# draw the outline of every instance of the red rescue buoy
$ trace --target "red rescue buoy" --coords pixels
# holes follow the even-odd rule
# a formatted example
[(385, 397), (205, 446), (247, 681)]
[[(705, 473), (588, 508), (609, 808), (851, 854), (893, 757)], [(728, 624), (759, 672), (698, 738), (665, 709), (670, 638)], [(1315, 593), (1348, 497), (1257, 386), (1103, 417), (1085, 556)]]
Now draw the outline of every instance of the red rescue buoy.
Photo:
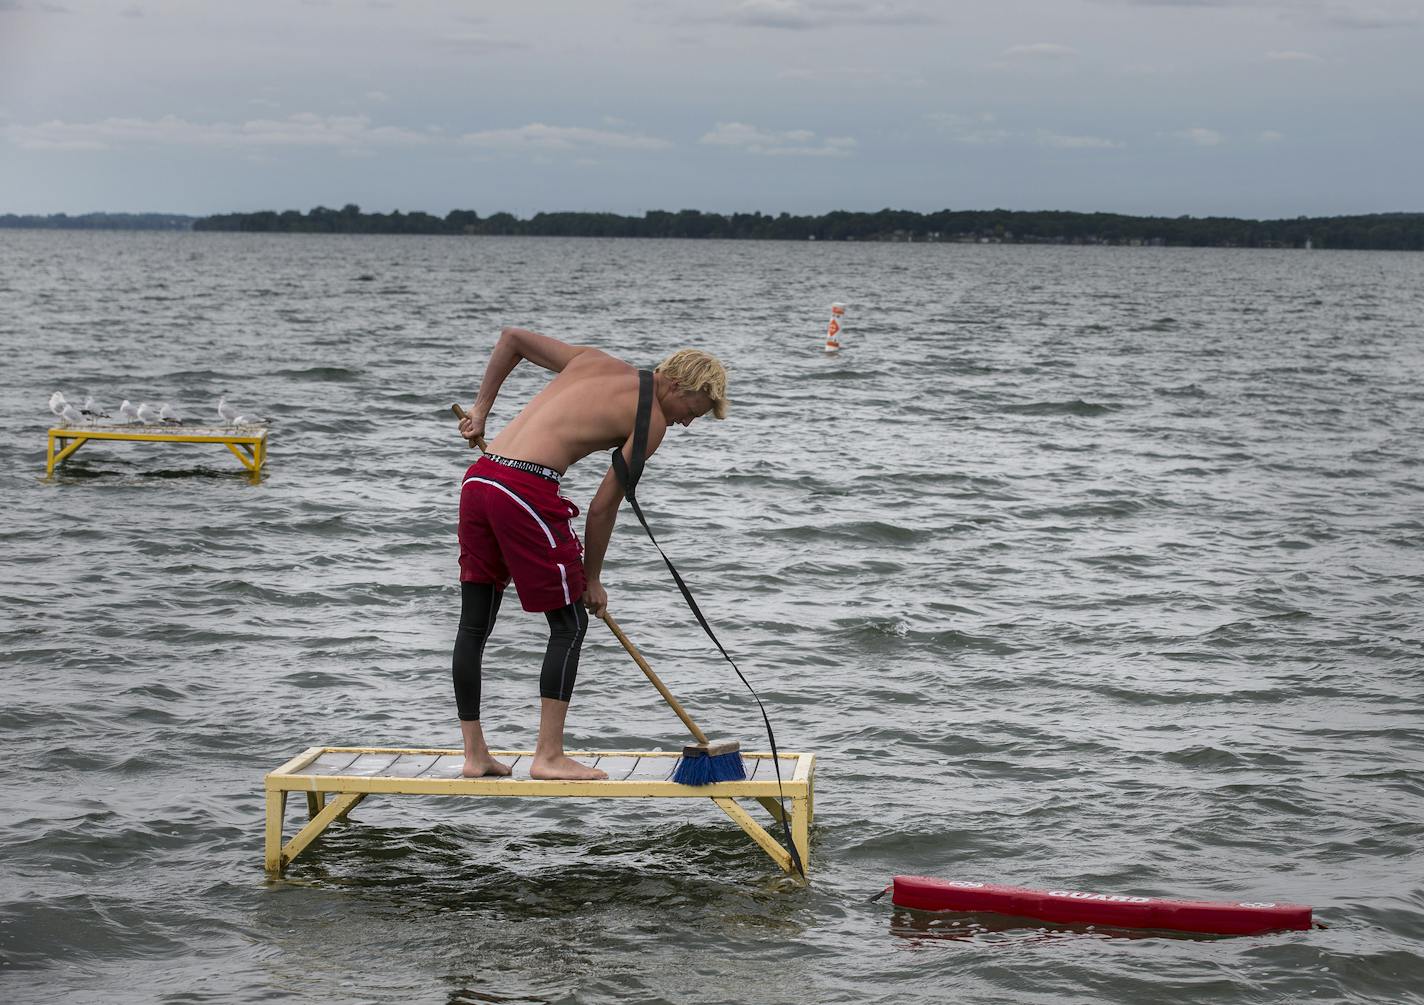
[(1056, 889), (1046, 891), (968, 881), (941, 880), (912, 876), (895, 876), (891, 901), (898, 907), (927, 911), (988, 912), (1057, 923), (1102, 925), (1126, 928), (1145, 928), (1209, 934), (1244, 935), (1283, 930), (1310, 930), (1313, 914), (1310, 906), (1269, 902), (1214, 902), (1179, 900)]

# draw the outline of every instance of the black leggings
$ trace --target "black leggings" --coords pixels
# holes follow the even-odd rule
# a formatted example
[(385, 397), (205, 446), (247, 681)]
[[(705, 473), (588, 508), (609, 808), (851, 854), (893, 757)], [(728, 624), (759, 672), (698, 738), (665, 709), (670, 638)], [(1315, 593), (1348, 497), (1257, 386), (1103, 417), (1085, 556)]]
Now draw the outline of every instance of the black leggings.
[[(497, 617), (504, 591), (486, 583), (461, 582), (461, 616), (453, 653), (453, 679), (458, 715), (461, 720), (471, 721), (480, 719), (481, 673), (483, 651)], [(546, 613), (550, 634), (540, 677), (540, 697), (569, 702), (575, 685), (581, 648), (588, 624), (588, 613), (582, 606), (576, 603)]]

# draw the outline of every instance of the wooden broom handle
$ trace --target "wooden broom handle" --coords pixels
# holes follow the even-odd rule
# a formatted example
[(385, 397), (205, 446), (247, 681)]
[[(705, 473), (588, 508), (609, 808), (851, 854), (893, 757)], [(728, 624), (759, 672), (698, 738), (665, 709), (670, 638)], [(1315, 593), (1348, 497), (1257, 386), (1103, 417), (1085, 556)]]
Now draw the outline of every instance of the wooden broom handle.
[(619, 627), (610, 614), (605, 610), (601, 617), (634, 660), (657, 689), (661, 695), (691, 733), (698, 743), (705, 744), (709, 742), (707, 737), (693, 721), (677, 700), (654, 672), (639, 652)]
[[(478, 448), (484, 453), (488, 453), (488, 444), (482, 436), (476, 436), (469, 444), (471, 449)], [(457, 418), (462, 420), (466, 417), (466, 413), (458, 403), (451, 404), (451, 408)]]

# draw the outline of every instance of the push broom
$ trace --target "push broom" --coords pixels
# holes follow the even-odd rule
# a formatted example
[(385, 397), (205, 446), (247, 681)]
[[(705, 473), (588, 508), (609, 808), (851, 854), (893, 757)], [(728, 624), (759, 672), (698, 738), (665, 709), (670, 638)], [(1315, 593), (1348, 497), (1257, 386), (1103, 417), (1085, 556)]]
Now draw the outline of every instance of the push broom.
[(727, 781), (740, 781), (747, 777), (738, 741), (711, 742), (664, 684), (606, 610), (601, 616), (616, 637), (689, 731), (697, 742), (684, 747), (672, 778), (675, 783), (697, 786)]

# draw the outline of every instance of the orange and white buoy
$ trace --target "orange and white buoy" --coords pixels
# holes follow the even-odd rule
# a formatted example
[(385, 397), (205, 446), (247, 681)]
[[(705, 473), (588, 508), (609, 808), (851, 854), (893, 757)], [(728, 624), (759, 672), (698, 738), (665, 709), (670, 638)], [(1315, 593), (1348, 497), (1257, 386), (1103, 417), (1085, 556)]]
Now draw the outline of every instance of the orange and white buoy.
[(838, 352), (841, 347), (840, 342), (840, 335), (843, 327), (845, 310), (845, 305), (838, 302), (831, 305), (831, 315), (828, 325), (825, 344), (825, 353), (831, 353)]

